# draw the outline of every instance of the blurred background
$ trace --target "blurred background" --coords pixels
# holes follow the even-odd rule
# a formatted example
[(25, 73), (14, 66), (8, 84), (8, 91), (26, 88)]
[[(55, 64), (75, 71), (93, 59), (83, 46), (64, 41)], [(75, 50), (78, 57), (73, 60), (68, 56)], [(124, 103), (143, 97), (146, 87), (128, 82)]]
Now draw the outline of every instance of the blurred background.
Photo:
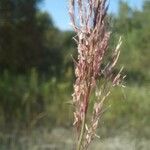
[[(73, 108), (70, 104), (73, 88), (74, 76), (74, 67), (71, 55), (75, 57), (76, 51), (76, 46), (72, 38), (75, 35), (69, 24), (68, 5), (67, 0), (0, 0), (0, 150), (71, 150), (73, 146), (72, 141), (73, 137), (72, 130), (72, 124), (73, 120), (72, 115)], [(113, 48), (117, 43), (118, 37), (121, 35), (123, 39), (123, 44), (121, 48), (121, 55), (118, 63), (117, 70), (124, 66), (124, 72), (127, 76), (125, 81), (126, 89), (116, 88), (115, 87), (105, 107), (111, 105), (102, 118), (98, 132), (101, 138), (92, 145), (91, 149), (99, 150), (100, 148), (103, 150), (148, 150), (150, 145), (150, 97), (150, 68), (149, 64), (150, 56), (150, 0), (129, 0), (123, 1), (115, 0), (110, 0), (109, 11), (109, 15), (111, 19), (110, 27), (113, 33), (112, 34), (110, 48)]]

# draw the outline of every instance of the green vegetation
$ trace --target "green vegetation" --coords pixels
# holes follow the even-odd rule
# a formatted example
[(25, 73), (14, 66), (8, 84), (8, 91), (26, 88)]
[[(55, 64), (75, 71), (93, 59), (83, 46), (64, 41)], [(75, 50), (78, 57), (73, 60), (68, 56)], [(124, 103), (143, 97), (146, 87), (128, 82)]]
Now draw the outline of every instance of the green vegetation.
[[(37, 4), (41, 1), (37, 0), (30, 0), (30, 4), (27, 0), (18, 0), (0, 0), (0, 85), (0, 138), (2, 138), (1, 134), (12, 133), (30, 133), (30, 131), (36, 128), (44, 128), (51, 129), (57, 126), (70, 127), (72, 126), (72, 109), (71, 102), (72, 84), (74, 79), (73, 70), (73, 64), (71, 55), (75, 56), (76, 54), (74, 50), (75, 44), (71, 37), (75, 34), (71, 31), (61, 31), (55, 27), (51, 18), (47, 13), (42, 13), (37, 8)], [(120, 2), (120, 9), (118, 15), (112, 15), (112, 25), (114, 32), (112, 36), (111, 48), (121, 34), (123, 39), (122, 51), (118, 68), (124, 66), (124, 72), (127, 76), (125, 82), (126, 88), (122, 90), (116, 88), (109, 98), (111, 101), (107, 103), (106, 108), (111, 103), (111, 107), (105, 114), (101, 123), (102, 129), (100, 134), (104, 135), (112, 135), (125, 131), (133, 133), (137, 136), (148, 138), (150, 138), (149, 129), (150, 131), (150, 121), (149, 117), (150, 111), (149, 107), (150, 103), (149, 99), (150, 95), (149, 89), (150, 85), (150, 70), (149, 65), (150, 51), (150, 2), (145, 0), (143, 10), (133, 10), (124, 2)]]

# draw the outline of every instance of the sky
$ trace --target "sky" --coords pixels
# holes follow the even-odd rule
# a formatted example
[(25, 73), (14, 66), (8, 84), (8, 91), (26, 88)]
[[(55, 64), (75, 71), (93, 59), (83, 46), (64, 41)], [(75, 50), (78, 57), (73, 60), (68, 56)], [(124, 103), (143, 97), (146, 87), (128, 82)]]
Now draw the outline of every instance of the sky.
[[(71, 29), (69, 16), (68, 13), (68, 1), (70, 0), (43, 0), (43, 2), (39, 5), (41, 6), (39, 6), (42, 11), (46, 11), (47, 12), (52, 16), (54, 24), (60, 29), (63, 30), (67, 30)], [(110, 2), (109, 8), (109, 12), (113, 13), (117, 13), (118, 8), (118, 4), (119, 0), (109, 0)], [(131, 7), (140, 9), (142, 6), (142, 4), (143, 0), (123, 0), (127, 2), (128, 2)]]

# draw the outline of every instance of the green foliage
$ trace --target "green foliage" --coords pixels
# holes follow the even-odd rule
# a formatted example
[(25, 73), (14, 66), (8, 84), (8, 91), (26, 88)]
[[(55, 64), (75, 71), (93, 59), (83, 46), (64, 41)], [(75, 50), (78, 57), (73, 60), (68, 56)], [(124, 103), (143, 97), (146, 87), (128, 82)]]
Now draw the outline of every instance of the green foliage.
[[(65, 125), (70, 123), (71, 122), (65, 123), (65, 120), (67, 120), (67, 114), (69, 110), (69, 107), (67, 103), (71, 93), (70, 83), (66, 83), (64, 84), (63, 82), (58, 84), (56, 78), (44, 80), (41, 80), (39, 76), (35, 70), (33, 69), (30, 74), (31, 75), (25, 76), (21, 75), (16, 77), (12, 74), (8, 74), (8, 72), (6, 72), (1, 76), (0, 81), (0, 121), (1, 123), (0, 128), (9, 129), (11, 125), (11, 130), (14, 128), (21, 129), (25, 128), (26, 129), (30, 129), (35, 126), (38, 125), (44, 124), (45, 120), (49, 121), (49, 126), (56, 124), (60, 125), (61, 123)], [(40, 123), (41, 121), (42, 119), (42, 123)]]
[[(0, 3), (0, 8), (1, 6), (0, 13), (1, 22), (0, 25), (0, 35), (1, 33), (0, 41), (1, 45), (0, 50), (0, 54), (1, 58), (0, 60), (1, 70), (5, 69), (9, 69), (13, 71), (19, 71), (23, 72), (28, 69), (35, 66), (40, 64), (41, 62), (37, 57), (41, 56), (42, 51), (41, 34), (38, 30), (38, 28), (35, 13), (36, 15), (36, 8), (37, 0), (26, 1), (24, 0), (23, 1), (17, 0), (13, 1), (9, 0), (1, 0)], [(32, 41), (36, 41), (36, 43), (34, 42)]]
[[(1, 121), (0, 128), (4, 131), (14, 132), (12, 129), (27, 131), (32, 129), (36, 127), (46, 127), (51, 128), (55, 126), (72, 126), (72, 112), (71, 95), (72, 87), (70, 82), (58, 82), (56, 78), (48, 79), (41, 79), (37, 72), (33, 69), (30, 74), (25, 76), (22, 75), (18, 76), (14, 76), (6, 72), (0, 79), (0, 123)], [(123, 89), (114, 89), (112, 93), (108, 99), (106, 106), (107, 113), (105, 113), (101, 122), (102, 129), (100, 133), (106, 135), (115, 134), (117, 130), (122, 131), (129, 131), (140, 136), (148, 137), (150, 136), (148, 132), (150, 126), (149, 117), (149, 100), (150, 92), (146, 86), (140, 87), (132, 85)], [(107, 108), (110, 104), (111, 106), (108, 110)]]
[(148, 67), (150, 55), (149, 51), (150, 47), (149, 41), (150, 37), (149, 31), (150, 29), (150, 23), (149, 19), (150, 15), (149, 2), (145, 1), (144, 4), (142, 11), (136, 10), (130, 8), (127, 3), (126, 3), (122, 1), (120, 3), (119, 15), (114, 18), (114, 32), (120, 35), (121, 34), (123, 38), (122, 52), (121, 55), (119, 62), (120, 66), (124, 66), (127, 76), (128, 81), (131, 81), (137, 83), (146, 82), (150, 81), (149, 74), (149, 65)]
[(147, 114), (150, 114), (150, 108), (149, 110), (150, 100), (149, 102), (150, 93), (147, 87), (142, 87), (132, 86), (128, 87), (124, 88), (126, 89), (114, 89), (114, 90), (110, 96), (109, 99), (110, 101), (108, 102), (111, 107), (109, 109), (104, 116), (103, 120), (105, 125), (108, 130), (106, 131), (115, 134), (115, 133), (118, 128), (121, 133), (121, 131), (126, 132), (130, 132), (136, 134), (138, 138), (139, 137), (145, 136), (146, 137), (150, 137), (150, 135), (148, 132), (150, 125), (150, 121), (148, 118), (149, 115)]

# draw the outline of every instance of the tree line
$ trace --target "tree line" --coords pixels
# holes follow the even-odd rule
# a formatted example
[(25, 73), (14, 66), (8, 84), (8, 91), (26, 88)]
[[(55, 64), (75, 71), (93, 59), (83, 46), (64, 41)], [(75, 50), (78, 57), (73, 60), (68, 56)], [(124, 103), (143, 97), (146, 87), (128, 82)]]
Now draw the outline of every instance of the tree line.
[[(32, 0), (28, 1), (24, 0), (0, 0), (0, 64), (0, 68), (1, 72), (8, 70), (12, 72), (19, 73), (23, 73), (27, 72), (33, 68), (36, 68), (39, 72), (43, 73), (48, 72), (50, 76), (59, 76), (63, 75), (64, 71), (68, 66), (72, 67), (71, 58), (71, 53), (73, 56), (73, 51), (75, 47), (72, 37), (75, 34), (71, 31), (64, 32), (55, 27), (53, 21), (51, 17), (48, 13), (40, 11), (37, 6), (42, 0)], [(149, 22), (150, 14), (150, 2), (146, 1), (144, 2), (142, 10), (138, 10), (130, 8), (128, 4), (120, 0), (119, 11), (117, 15), (109, 15), (113, 17), (112, 22), (113, 32), (115, 36), (112, 36), (113, 45), (116, 41), (117, 35), (123, 35), (123, 40), (122, 53), (121, 55), (120, 64), (125, 66), (127, 72), (131, 77), (140, 74), (142, 78), (145, 69), (146, 71), (148, 66), (149, 53), (148, 51), (150, 47), (149, 40), (149, 36), (150, 20)]]

